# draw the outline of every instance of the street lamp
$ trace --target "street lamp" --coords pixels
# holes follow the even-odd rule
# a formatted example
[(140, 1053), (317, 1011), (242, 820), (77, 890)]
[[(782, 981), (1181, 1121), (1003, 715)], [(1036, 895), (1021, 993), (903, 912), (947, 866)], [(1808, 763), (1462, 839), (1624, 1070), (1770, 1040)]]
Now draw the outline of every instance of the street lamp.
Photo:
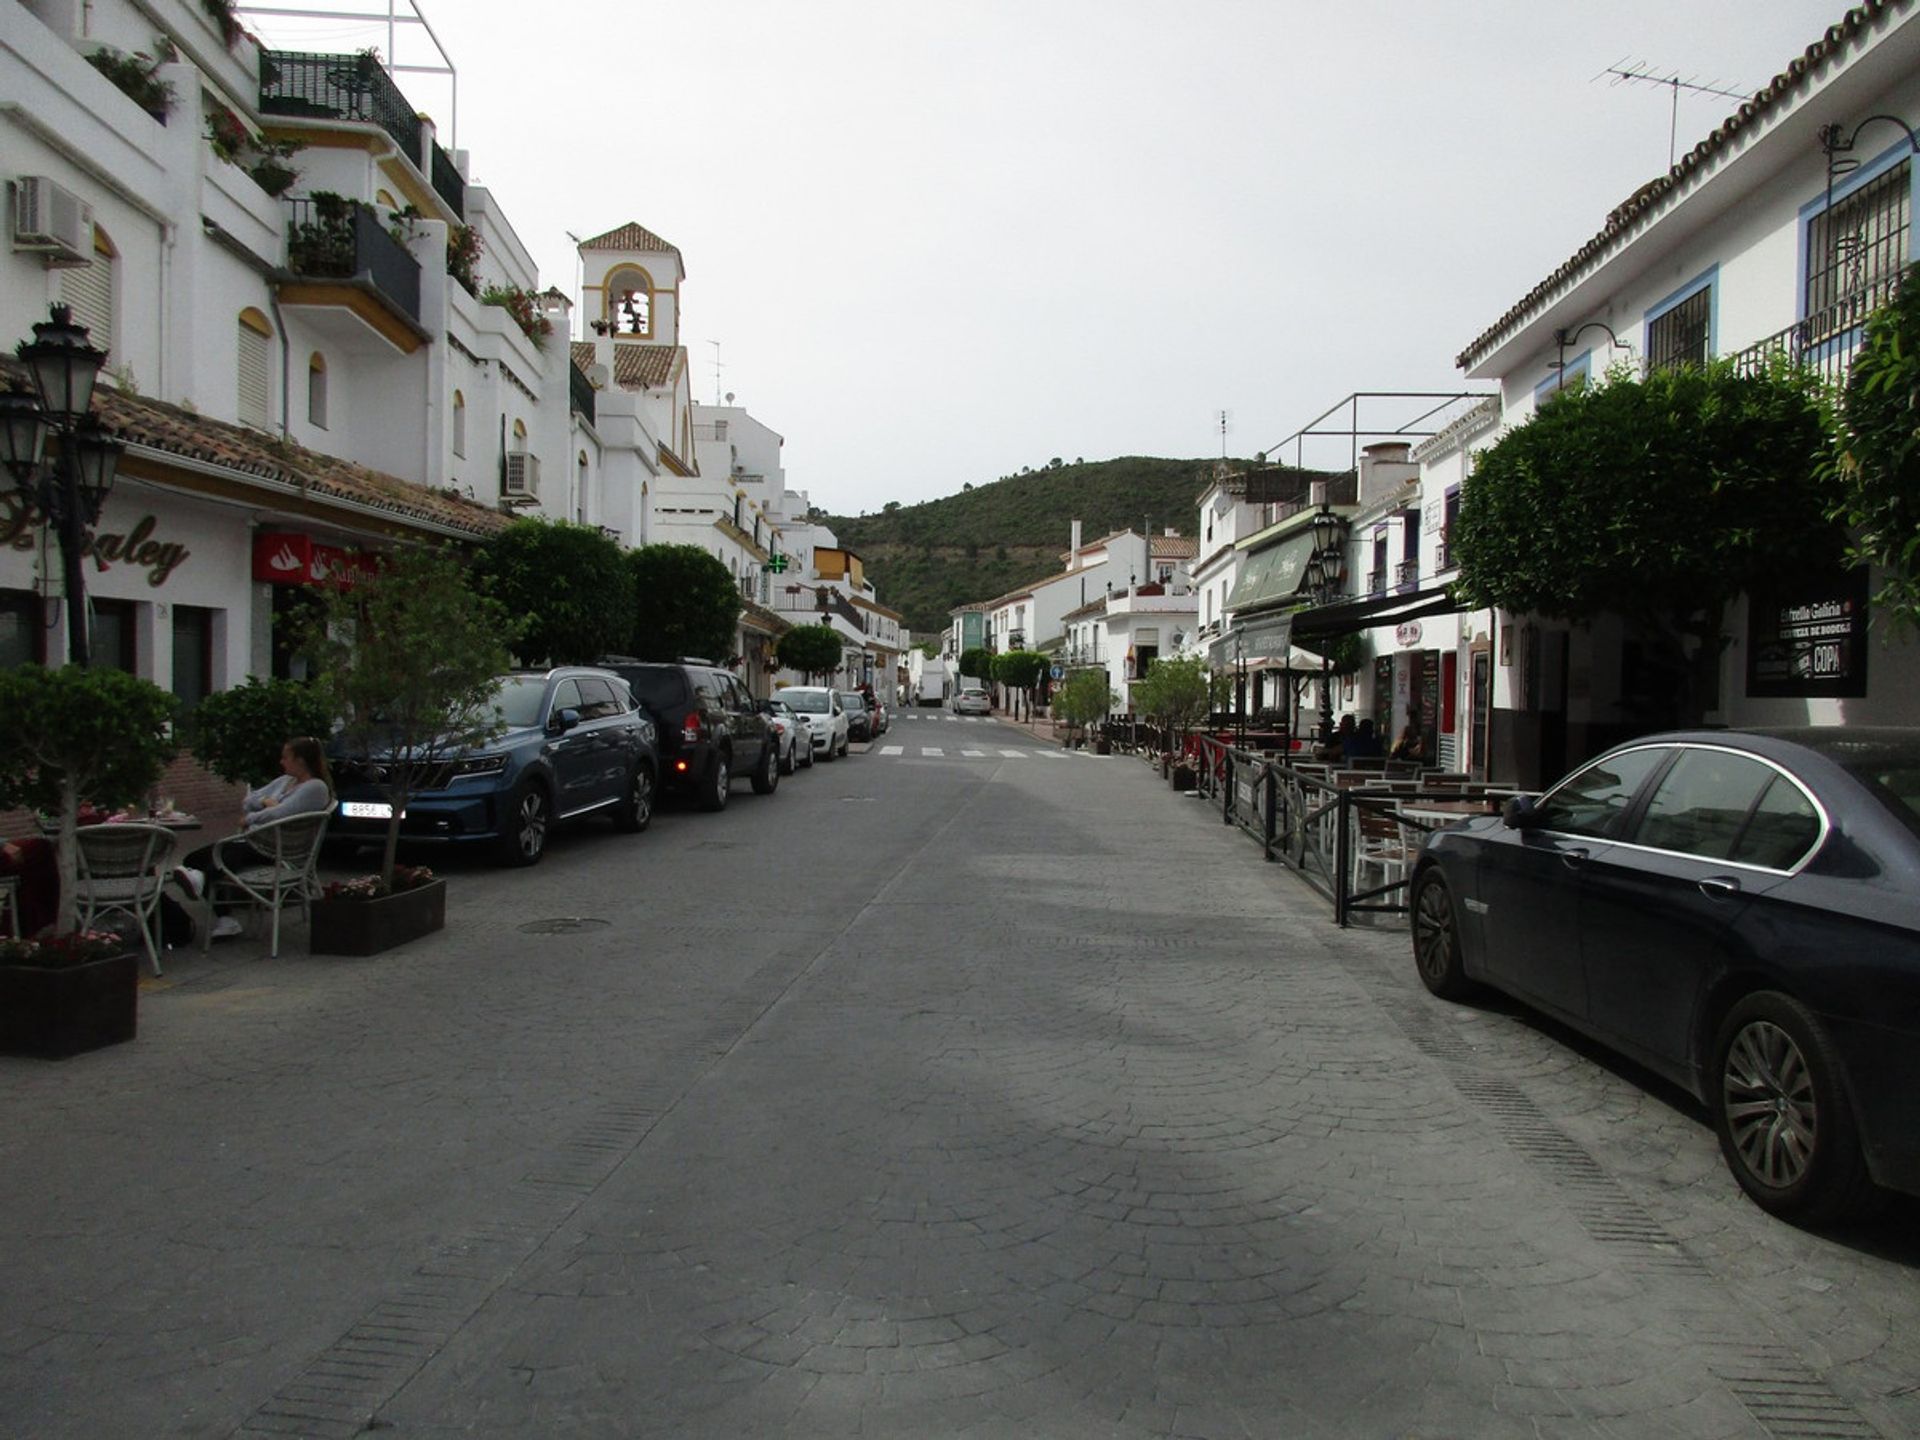
[[(1330, 605), (1343, 591), (1346, 568), (1346, 522), (1324, 504), (1315, 514), (1310, 524), (1314, 547), (1306, 566), (1306, 581), (1318, 609)], [(1330, 743), (1333, 733), (1330, 654), (1323, 650), (1320, 695), (1321, 727), (1321, 744)]]
[(81, 549), (84, 527), (96, 524), (113, 481), (122, 447), (91, 415), (92, 395), (107, 353), (89, 344), (87, 328), (73, 323), (68, 306), (53, 304), (48, 321), (34, 324), (34, 340), (18, 344), (16, 353), (29, 370), (35, 393), (10, 391), (0, 395), (0, 461), (10, 473), (20, 495), (56, 528), (62, 557), (70, 663), (86, 666), (89, 656)]

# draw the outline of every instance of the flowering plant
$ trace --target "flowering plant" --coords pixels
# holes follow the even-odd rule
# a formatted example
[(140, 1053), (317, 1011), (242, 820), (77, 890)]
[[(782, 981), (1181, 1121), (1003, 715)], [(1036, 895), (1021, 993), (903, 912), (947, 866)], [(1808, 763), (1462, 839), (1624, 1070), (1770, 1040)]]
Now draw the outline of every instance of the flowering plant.
[(498, 306), (505, 309), (536, 347), (543, 347), (547, 336), (553, 332), (552, 321), (540, 311), (535, 293), (517, 286), (488, 286), (479, 297), (482, 304)]
[(396, 864), (390, 887), (379, 874), (361, 876), (350, 880), (331, 882), (324, 887), (323, 898), (330, 900), (369, 900), (422, 887), (436, 879), (433, 873), (428, 867)]
[(43, 938), (0, 939), (0, 964), (49, 969), (69, 968), (126, 953), (130, 946), (121, 936), (108, 931), (78, 930)]

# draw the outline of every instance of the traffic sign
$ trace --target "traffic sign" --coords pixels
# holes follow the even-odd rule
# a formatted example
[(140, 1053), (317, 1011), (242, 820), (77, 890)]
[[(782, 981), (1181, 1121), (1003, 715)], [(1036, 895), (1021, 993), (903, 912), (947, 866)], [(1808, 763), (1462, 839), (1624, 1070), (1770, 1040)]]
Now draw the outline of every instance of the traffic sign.
[(1060, 665), (1056, 664), (1051, 667), (1050, 675), (1052, 679), (1056, 681), (1063, 680), (1065, 673), (1064, 668)]

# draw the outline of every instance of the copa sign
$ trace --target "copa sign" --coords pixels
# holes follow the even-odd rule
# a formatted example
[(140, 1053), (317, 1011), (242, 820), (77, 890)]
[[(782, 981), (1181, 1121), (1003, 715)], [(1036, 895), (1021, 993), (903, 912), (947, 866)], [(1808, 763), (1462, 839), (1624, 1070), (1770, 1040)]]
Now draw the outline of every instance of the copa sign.
[(1422, 628), (1418, 621), (1405, 621), (1396, 626), (1395, 633), (1396, 645), (1403, 647), (1418, 645), (1422, 636)]

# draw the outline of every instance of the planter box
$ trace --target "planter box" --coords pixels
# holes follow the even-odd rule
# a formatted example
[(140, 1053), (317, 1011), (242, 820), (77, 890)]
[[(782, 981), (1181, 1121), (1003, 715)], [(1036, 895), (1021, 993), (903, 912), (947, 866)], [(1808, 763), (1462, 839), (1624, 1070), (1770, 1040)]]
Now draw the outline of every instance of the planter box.
[(1196, 787), (1197, 779), (1195, 770), (1185, 765), (1174, 765), (1171, 770), (1169, 778), (1173, 789), (1177, 792), (1191, 791)]
[(444, 928), (446, 882), (436, 879), (424, 886), (371, 900), (318, 900), (311, 902), (310, 949), (316, 955), (366, 956), (376, 954)]
[(23, 966), (0, 966), (0, 1053), (57, 1059), (133, 1039), (136, 1034), (139, 955), (133, 952), (58, 970)]

